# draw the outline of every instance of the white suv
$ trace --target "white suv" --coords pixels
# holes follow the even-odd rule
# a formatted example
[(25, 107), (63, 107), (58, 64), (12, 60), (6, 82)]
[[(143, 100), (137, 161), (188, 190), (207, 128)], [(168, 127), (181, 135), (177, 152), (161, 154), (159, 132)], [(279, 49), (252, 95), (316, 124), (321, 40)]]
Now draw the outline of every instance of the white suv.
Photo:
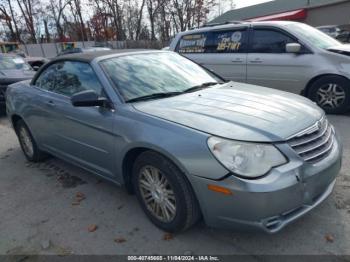
[(211, 26), (179, 33), (171, 43), (170, 50), (175, 51), (202, 65), (227, 80), (249, 83), (278, 89), (305, 95), (322, 107), (327, 113), (343, 113), (349, 109), (350, 101), (350, 45), (345, 45), (312, 27), (302, 23), (279, 21), (271, 22), (238, 22), (221, 25)]

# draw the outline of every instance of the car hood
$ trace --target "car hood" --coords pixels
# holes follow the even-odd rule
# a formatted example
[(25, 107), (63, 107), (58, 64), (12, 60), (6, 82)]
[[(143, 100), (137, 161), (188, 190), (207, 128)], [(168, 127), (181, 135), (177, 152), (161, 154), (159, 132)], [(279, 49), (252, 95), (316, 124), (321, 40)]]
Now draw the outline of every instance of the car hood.
[(35, 72), (36, 71), (28, 70), (22, 70), (15, 69), (11, 70), (0, 70), (0, 80), (1, 82), (12, 83), (23, 80), (31, 79), (34, 76)]
[(210, 134), (230, 139), (255, 142), (271, 142), (284, 141), (301, 131), (311, 126), (323, 116), (324, 112), (315, 104), (309, 100), (301, 96), (268, 88), (239, 83), (230, 82), (222, 85), (206, 89), (196, 92), (163, 99), (134, 103), (133, 106), (139, 111), (201, 131)]
[(342, 54), (348, 56), (350, 56), (350, 45), (348, 44), (343, 44), (345, 45), (340, 45), (328, 48), (327, 50), (334, 53)]

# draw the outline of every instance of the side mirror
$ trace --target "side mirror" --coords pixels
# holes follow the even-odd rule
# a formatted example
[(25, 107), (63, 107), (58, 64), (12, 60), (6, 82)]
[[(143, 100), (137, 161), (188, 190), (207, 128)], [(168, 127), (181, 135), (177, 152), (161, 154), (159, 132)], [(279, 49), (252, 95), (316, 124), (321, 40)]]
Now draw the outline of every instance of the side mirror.
[(40, 67), (41, 66), (34, 65), (36, 66), (32, 66), (32, 67), (34, 71), (38, 71)]
[(300, 53), (302, 46), (298, 43), (288, 43), (290, 44), (286, 44), (286, 52), (289, 53)]
[(77, 93), (71, 97), (71, 102), (73, 106), (78, 107), (89, 107), (100, 106), (104, 106), (108, 104), (108, 100), (105, 98), (100, 98), (98, 94), (95, 92), (91, 90), (87, 90), (85, 91), (84, 91)]

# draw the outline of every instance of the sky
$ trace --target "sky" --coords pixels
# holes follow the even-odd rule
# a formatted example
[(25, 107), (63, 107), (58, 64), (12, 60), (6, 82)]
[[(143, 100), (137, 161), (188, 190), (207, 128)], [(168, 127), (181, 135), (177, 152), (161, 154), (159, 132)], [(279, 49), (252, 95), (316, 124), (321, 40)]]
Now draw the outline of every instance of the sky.
[(217, 5), (215, 7), (209, 14), (209, 21), (222, 14), (230, 10), (235, 9), (241, 8), (266, 2), (273, 1), (271, 0), (216, 0)]
[[(221, 14), (222, 14), (230, 10), (235, 9), (242, 8), (248, 6), (254, 5), (266, 2), (272, 1), (274, 0), (216, 0), (217, 5), (210, 12), (208, 16), (208, 22)], [(90, 17), (92, 14), (90, 9), (86, 12), (84, 12), (86, 17)], [(0, 31), (5, 29), (2, 27), (2, 23), (0, 23)], [(44, 1), (48, 1), (46, 0), (41, 0)], [(87, 0), (82, 0), (85, 1), (89, 1)]]
[[(236, 4), (236, 8), (240, 8), (252, 5), (261, 4), (259, 3), (268, 2), (272, 0), (237, 0), (233, 2), (237, 3)], [(223, 0), (221, 1), (226, 1), (224, 0)]]

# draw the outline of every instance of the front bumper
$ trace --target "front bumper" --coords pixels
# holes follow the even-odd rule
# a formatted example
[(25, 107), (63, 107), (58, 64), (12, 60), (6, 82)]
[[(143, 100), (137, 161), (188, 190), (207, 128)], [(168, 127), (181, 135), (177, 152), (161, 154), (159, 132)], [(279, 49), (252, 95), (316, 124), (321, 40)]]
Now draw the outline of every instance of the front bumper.
[[(321, 161), (315, 164), (309, 164), (296, 157), (290, 157), (290, 163), (274, 169), (266, 176), (260, 179), (252, 180), (241, 179), (231, 175), (220, 181), (215, 181), (196, 176), (191, 176), (191, 182), (198, 198), (205, 221), (208, 226), (230, 229), (246, 231), (250, 229), (257, 230), (262, 230), (269, 233), (273, 233), (277, 232), (287, 225), (305, 214), (323, 202), (332, 192), (335, 182), (336, 177), (340, 171), (341, 165), (342, 149), (338, 138), (336, 138), (333, 149), (328, 156)], [(218, 185), (229, 189), (234, 193), (231, 195), (225, 195), (208, 190), (208, 184)], [(288, 150), (288, 145), (281, 145), (281, 147), (285, 147), (283, 151)]]

